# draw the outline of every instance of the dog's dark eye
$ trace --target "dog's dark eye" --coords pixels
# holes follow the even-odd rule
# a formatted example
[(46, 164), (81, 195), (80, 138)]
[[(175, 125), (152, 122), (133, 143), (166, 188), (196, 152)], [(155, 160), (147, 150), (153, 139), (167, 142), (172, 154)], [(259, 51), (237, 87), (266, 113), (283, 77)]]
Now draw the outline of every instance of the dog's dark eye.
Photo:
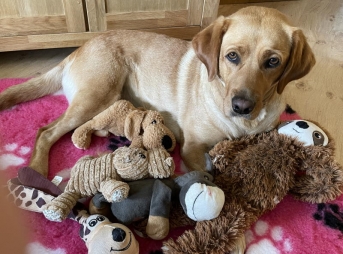
[(226, 57), (229, 61), (237, 65), (238, 64), (240, 60), (238, 54), (235, 52), (231, 52), (227, 54)]
[(147, 158), (146, 157), (144, 154), (140, 153), (139, 152), (139, 156), (143, 159)]
[(150, 123), (152, 124), (156, 124), (157, 122), (158, 121), (154, 120)]
[(277, 58), (270, 58), (266, 63), (266, 68), (274, 68), (278, 66), (280, 62), (281, 61)]

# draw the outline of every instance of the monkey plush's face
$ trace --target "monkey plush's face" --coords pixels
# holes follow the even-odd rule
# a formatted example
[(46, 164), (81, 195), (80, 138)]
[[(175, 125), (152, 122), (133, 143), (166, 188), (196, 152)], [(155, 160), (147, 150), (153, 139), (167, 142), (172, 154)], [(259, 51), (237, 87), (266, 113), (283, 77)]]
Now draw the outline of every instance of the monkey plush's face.
[(278, 128), (278, 133), (288, 135), (295, 138), (299, 141), (304, 143), (305, 146), (315, 145), (319, 145), (326, 146), (328, 143), (328, 137), (326, 134), (320, 127), (313, 123), (308, 121), (302, 120), (297, 120), (293, 121), (288, 121), (280, 124)]

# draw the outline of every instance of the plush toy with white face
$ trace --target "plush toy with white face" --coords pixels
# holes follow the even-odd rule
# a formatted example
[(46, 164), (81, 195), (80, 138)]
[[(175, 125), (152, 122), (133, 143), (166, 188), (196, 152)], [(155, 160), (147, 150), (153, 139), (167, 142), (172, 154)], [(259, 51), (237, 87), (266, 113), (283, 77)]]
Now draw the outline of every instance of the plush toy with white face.
[(105, 254), (109, 253), (116, 254), (139, 254), (139, 245), (133, 234), (130, 229), (123, 225), (118, 223), (112, 223), (105, 217), (101, 215), (89, 215), (84, 211), (80, 211), (76, 216), (75, 220), (79, 222), (82, 227), (80, 231), (80, 236), (85, 242), (88, 249), (88, 254)]
[(291, 136), (295, 138), (297, 138), (298, 141), (303, 142), (305, 146), (316, 145), (321, 145), (326, 146), (328, 143), (328, 137), (324, 131), (314, 123), (304, 120), (296, 120), (292, 121), (289, 121), (281, 123), (278, 128), (278, 133), (283, 134)]

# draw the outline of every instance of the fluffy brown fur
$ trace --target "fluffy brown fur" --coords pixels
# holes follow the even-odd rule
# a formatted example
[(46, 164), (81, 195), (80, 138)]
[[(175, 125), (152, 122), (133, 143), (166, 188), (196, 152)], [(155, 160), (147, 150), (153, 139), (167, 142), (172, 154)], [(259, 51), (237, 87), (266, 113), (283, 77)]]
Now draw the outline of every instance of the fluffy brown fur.
[(243, 253), (245, 246), (238, 252), (236, 248), (244, 236), (244, 232), (265, 212), (272, 209), (289, 193), (293, 194), (296, 198), (306, 202), (319, 203), (332, 200), (342, 193), (343, 181), (343, 169), (334, 159), (334, 146), (332, 141), (326, 146), (305, 146), (293, 138), (280, 134), (275, 130), (268, 133), (249, 136), (233, 141), (226, 140), (218, 143), (210, 152), (216, 174), (215, 183), (224, 191), (226, 200), (224, 207), (219, 217), (211, 221), (198, 222), (194, 230), (188, 231), (178, 238), (176, 242), (169, 240), (165, 242), (163, 248), (165, 253)]

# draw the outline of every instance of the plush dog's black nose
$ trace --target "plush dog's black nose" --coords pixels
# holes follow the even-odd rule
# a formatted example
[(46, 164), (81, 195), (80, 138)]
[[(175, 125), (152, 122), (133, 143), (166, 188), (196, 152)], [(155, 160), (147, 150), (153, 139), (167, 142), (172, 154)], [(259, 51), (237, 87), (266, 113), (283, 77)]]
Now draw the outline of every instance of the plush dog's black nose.
[(251, 101), (241, 97), (236, 96), (232, 98), (232, 107), (233, 111), (237, 113), (242, 115), (249, 114), (253, 111), (255, 105), (254, 102)]
[(166, 136), (163, 136), (162, 140), (162, 144), (165, 149), (167, 150), (171, 148), (173, 144), (172, 140), (168, 135), (164, 135)]
[(120, 228), (116, 228), (112, 230), (112, 237), (115, 242), (121, 242), (126, 238), (126, 234), (124, 230)]
[(301, 128), (304, 129), (310, 128), (309, 127), (309, 125), (304, 121), (299, 121), (295, 123), (297, 124), (296, 125)]

